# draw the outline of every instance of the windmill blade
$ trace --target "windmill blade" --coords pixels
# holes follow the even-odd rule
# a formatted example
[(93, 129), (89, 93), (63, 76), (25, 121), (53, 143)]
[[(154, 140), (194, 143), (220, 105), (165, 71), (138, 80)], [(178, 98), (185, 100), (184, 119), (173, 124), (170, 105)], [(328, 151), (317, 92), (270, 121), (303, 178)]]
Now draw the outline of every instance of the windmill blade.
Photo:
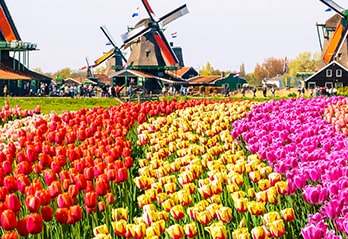
[[(119, 47), (118, 48), (115, 42), (105, 25), (100, 27), (103, 32), (109, 41), (114, 47), (116, 49), (111, 49), (110, 51), (100, 58), (96, 60), (98, 61), (99, 59), (102, 60), (99, 64), (101, 63), (112, 56), (116, 50), (119, 53), (124, 61), (127, 62), (127, 60), (122, 53)], [(112, 54), (110, 53), (112, 50)]]
[(345, 9), (343, 8), (332, 0), (319, 0), (323, 3), (329, 7), (344, 18), (346, 19), (347, 17), (342, 13)]
[(104, 25), (100, 27), (103, 32), (111, 44), (116, 48), (119, 48), (115, 45), (117, 44), (115, 42), (108, 30), (105, 25)]
[(167, 14), (160, 18), (158, 22), (161, 22), (162, 26), (164, 26), (177, 19), (178, 18), (183, 16), (189, 13), (188, 9), (186, 5), (187, 4), (185, 4), (181, 6)]
[(170, 65), (174, 65), (178, 63), (177, 57), (176, 56), (165, 38), (162, 32), (158, 31), (153, 33), (153, 36), (155, 40), (162, 52), (167, 61)]
[(152, 21), (154, 21), (152, 14), (154, 14), (154, 12), (149, 4), (148, 0), (142, 0), (142, 4), (143, 3), (146, 10), (148, 14)]
[(114, 49), (112, 49), (110, 50), (102, 56), (100, 57), (96, 60), (95, 61), (95, 65), (92, 67), (94, 67), (100, 64), (106, 60), (113, 56), (114, 52)]
[(130, 31), (125, 33), (121, 35), (122, 41), (126, 44), (136, 38), (140, 36), (145, 34), (150, 31), (150, 28), (147, 26), (143, 25), (139, 27), (137, 27), (135, 28)]

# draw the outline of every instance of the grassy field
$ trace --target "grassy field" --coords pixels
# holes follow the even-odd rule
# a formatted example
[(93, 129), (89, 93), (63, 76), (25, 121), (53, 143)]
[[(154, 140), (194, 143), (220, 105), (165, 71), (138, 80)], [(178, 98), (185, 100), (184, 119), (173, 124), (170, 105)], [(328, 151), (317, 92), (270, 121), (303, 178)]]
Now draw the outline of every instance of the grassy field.
[(1, 102), (8, 101), (11, 107), (18, 105), (22, 107), (22, 109), (26, 109), (30, 110), (35, 109), (36, 106), (39, 105), (41, 106), (41, 113), (45, 114), (49, 113), (53, 110), (59, 114), (65, 111), (75, 111), (82, 108), (93, 108), (99, 106), (108, 107), (112, 105), (116, 105), (121, 103), (120, 101), (114, 98), (79, 98), (57, 97), (0, 97)]

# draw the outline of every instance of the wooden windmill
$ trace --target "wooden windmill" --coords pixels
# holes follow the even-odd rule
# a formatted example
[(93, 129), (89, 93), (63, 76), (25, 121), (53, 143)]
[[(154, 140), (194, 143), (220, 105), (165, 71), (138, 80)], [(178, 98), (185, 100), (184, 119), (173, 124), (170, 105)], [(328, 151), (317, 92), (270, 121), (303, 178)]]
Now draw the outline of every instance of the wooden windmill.
[(328, 64), (335, 60), (348, 68), (348, 43), (347, 39), (348, 29), (348, 10), (346, 10), (340, 6), (332, 0), (319, 0), (326, 5), (331, 9), (337, 13), (327, 20), (322, 26), (324, 35), (322, 47), (322, 57), (324, 65)]
[[(115, 56), (116, 62), (116, 70), (122, 68), (123, 64), (122, 61), (127, 64), (128, 69), (149, 70), (162, 70), (175, 69), (180, 66), (178, 58), (166, 38), (163, 32), (163, 28), (171, 22), (188, 13), (188, 10), (186, 4), (179, 7), (158, 19), (154, 19), (154, 13), (147, 0), (141, 0), (149, 17), (141, 20), (130, 30), (122, 35), (123, 44), (118, 48), (105, 27), (101, 27), (101, 28), (113, 46), (111, 50), (95, 61), (95, 66)], [(126, 60), (121, 51), (121, 49), (126, 49), (131, 46), (131, 52), (129, 58)]]

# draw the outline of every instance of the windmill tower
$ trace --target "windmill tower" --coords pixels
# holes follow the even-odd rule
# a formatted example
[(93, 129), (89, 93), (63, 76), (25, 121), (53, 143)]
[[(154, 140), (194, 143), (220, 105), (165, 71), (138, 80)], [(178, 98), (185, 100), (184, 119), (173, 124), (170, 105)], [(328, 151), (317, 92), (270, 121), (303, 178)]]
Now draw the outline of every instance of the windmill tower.
[(332, 62), (332, 61), (336, 61), (343, 65), (343, 66), (348, 67), (348, 43), (347, 39), (348, 29), (348, 10), (346, 10), (340, 6), (332, 0), (319, 0), (326, 5), (331, 9), (337, 13), (327, 20), (324, 24), (320, 25), (323, 30), (323, 43), (320, 42), (322, 49), (322, 61), (319, 65), (319, 69), (326, 65)]

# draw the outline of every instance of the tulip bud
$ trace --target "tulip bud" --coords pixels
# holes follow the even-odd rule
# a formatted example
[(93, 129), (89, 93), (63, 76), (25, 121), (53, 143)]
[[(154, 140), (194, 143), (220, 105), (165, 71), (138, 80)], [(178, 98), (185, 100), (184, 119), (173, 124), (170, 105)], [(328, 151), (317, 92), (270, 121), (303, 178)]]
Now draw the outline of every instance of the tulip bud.
[(197, 221), (203, 225), (208, 225), (211, 221), (212, 220), (211, 216), (209, 212), (205, 210), (206, 211), (197, 212), (196, 219), (197, 217)]
[(184, 226), (184, 232), (186, 236), (186, 237), (191, 238), (193, 238), (197, 236), (198, 234), (198, 232), (196, 224), (193, 221), (192, 223), (186, 224)]
[(275, 221), (268, 223), (267, 226), (268, 227), (271, 234), (271, 237), (283, 237), (281, 236), (285, 235), (285, 225), (283, 221), (281, 220), (275, 220)]

